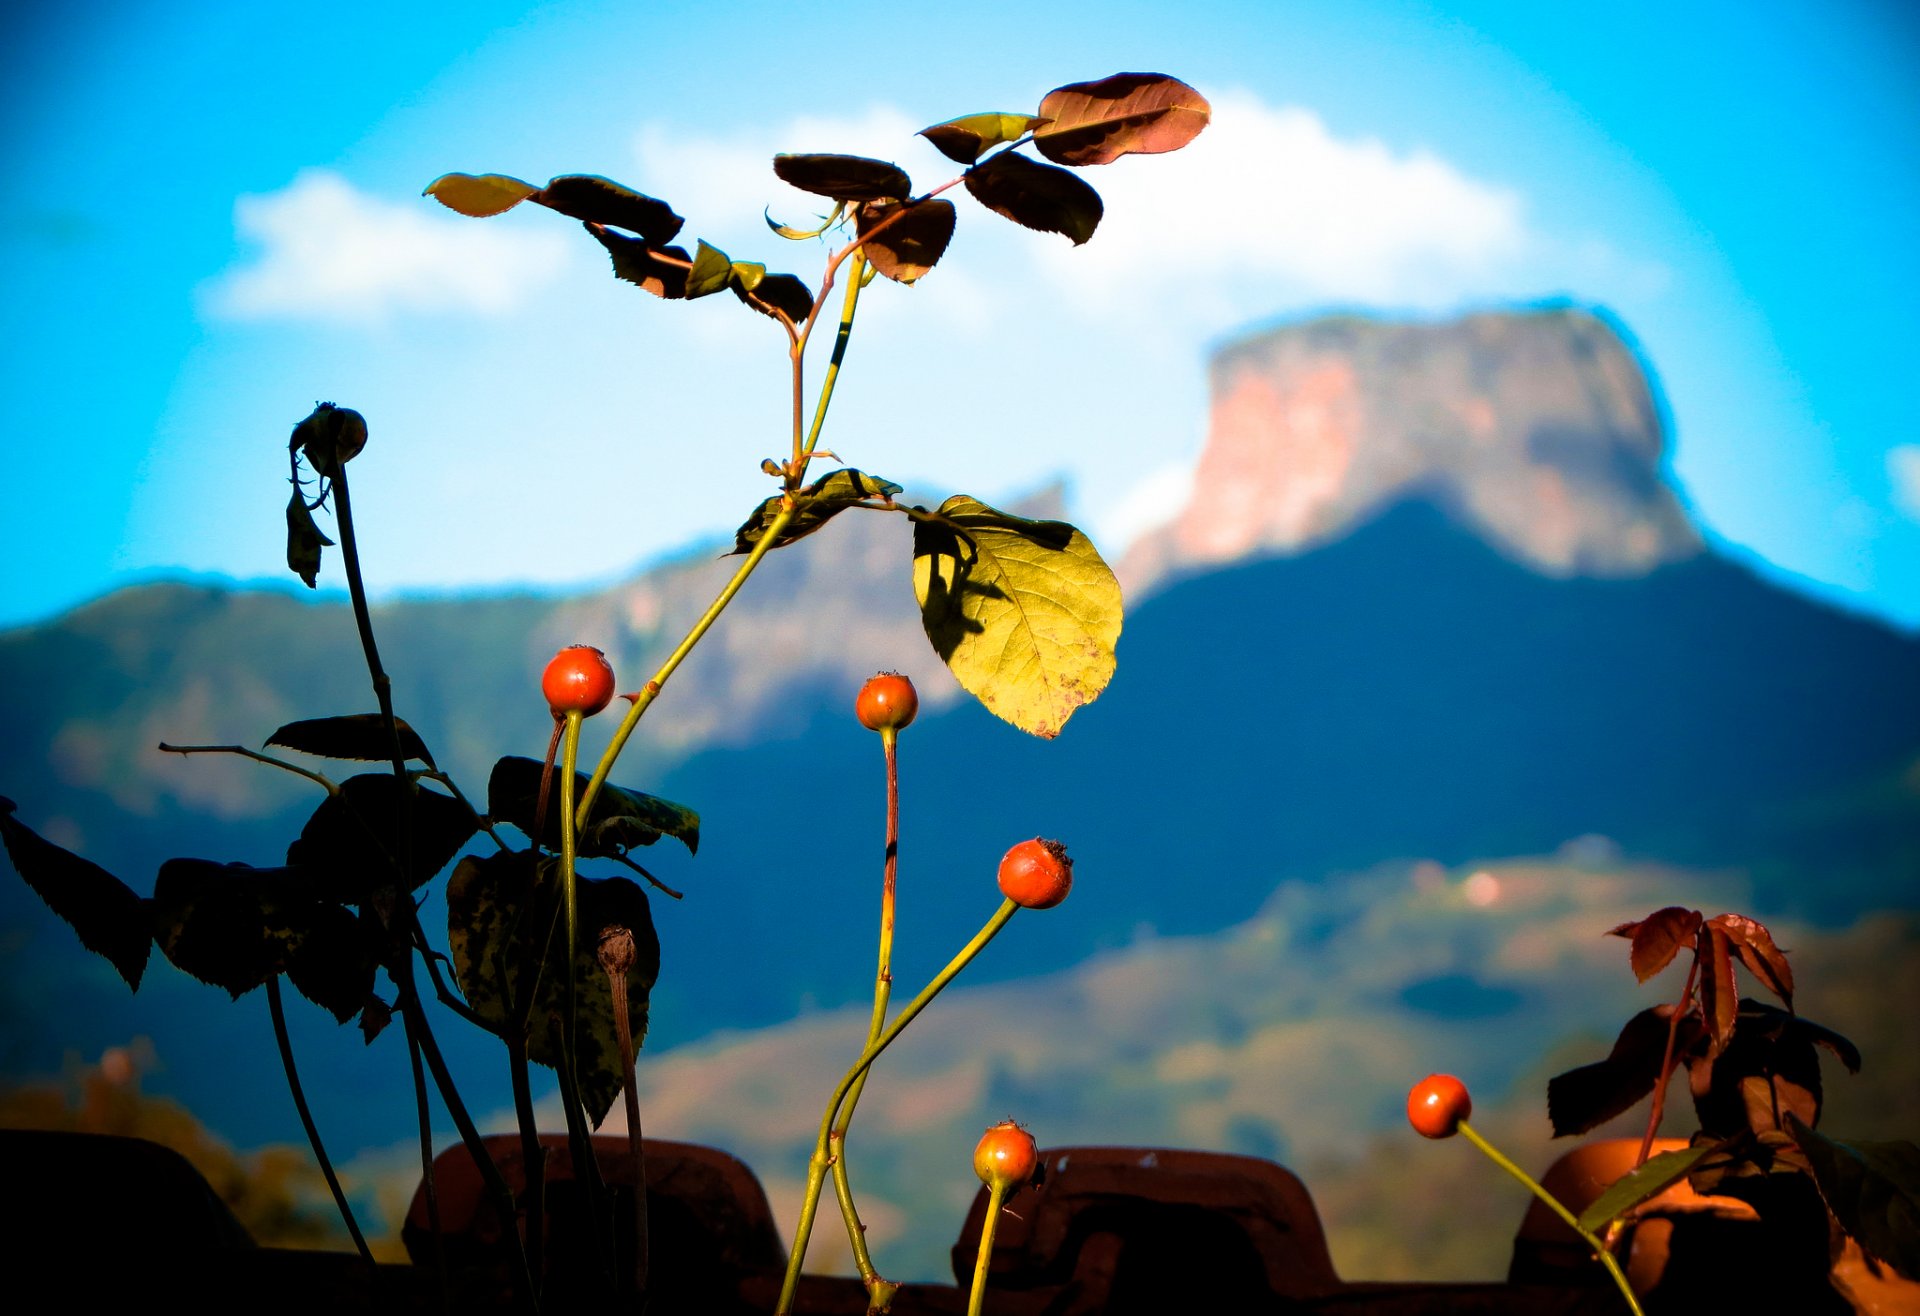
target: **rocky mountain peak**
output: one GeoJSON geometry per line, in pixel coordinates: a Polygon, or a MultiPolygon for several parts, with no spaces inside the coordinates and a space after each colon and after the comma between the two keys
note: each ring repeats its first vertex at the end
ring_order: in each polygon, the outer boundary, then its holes
{"type": "Polygon", "coordinates": [[[1668,438],[1653,386],[1641,361],[1610,322],[1589,310],[1558,306],[1429,322],[1398,322],[1351,316],[1321,318],[1259,332],[1220,348],[1211,361],[1211,424],[1189,502],[1167,525],[1141,539],[1124,562],[1123,575],[1135,590],[1172,574],[1255,555],[1298,552],[1336,539],[1392,503],[1418,497],[1440,505],[1506,555],[1548,576],[1633,576],[1700,551],[1700,541],[1661,469],[1668,438]]]}

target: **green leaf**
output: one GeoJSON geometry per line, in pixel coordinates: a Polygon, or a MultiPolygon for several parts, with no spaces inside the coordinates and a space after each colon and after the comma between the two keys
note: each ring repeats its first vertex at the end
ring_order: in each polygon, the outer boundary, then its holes
{"type": "Polygon", "coordinates": [[[805,283],[791,274],[766,274],[763,266],[737,262],[733,266],[736,277],[732,285],[735,294],[742,302],[772,318],[785,320],[795,325],[804,322],[812,312],[813,295],[805,283]]]}
{"type": "Polygon", "coordinates": [[[264,869],[197,859],[173,859],[161,866],[152,902],[153,934],[170,962],[200,980],[223,988],[236,999],[287,968],[309,935],[322,939],[303,967],[303,976],[342,1021],[351,1018],[372,986],[372,968],[356,926],[343,930],[339,920],[354,921],[344,909],[322,899],[306,875],[290,869],[264,869]],[[346,985],[320,987],[321,980],[344,971],[346,985]],[[326,957],[348,952],[345,965],[326,966],[326,957]],[[338,1010],[351,1002],[344,1017],[338,1010]]]}
{"type": "MultiPolygon", "coordinates": [[[[384,886],[398,881],[402,841],[400,788],[391,773],[369,773],[352,777],[318,806],[286,853],[288,864],[311,875],[323,896],[348,904],[363,904],[384,886]]],[[[444,867],[479,827],[468,809],[453,798],[410,781],[411,801],[404,836],[412,867],[403,887],[409,890],[422,886],[444,867]]]]}
{"type": "Polygon", "coordinates": [[[1049,159],[1061,164],[1084,166],[1110,163],[1124,155],[1165,153],[1187,145],[1208,125],[1211,105],[1192,87],[1167,75],[1148,73],[1121,73],[1090,83],[1069,84],[1045,95],[1038,112],[1052,121],[1035,131],[1035,146],[1049,159]]]}
{"type": "Polygon", "coordinates": [[[954,231],[956,215],[951,202],[938,198],[909,204],[894,201],[865,203],[858,212],[857,229],[867,261],[884,276],[909,285],[928,272],[944,253],[954,231]],[[885,222],[888,226],[875,237],[868,238],[869,232],[885,222]]]}
{"type": "Polygon", "coordinates": [[[449,172],[430,183],[423,193],[461,214],[472,217],[487,217],[503,213],[536,194],[539,189],[516,178],[499,174],[473,175],[449,172]]]}
{"type": "Polygon", "coordinates": [[[725,290],[732,280],[733,266],[727,254],[702,240],[698,244],[691,270],[686,275],[683,294],[688,299],[703,297],[725,290]]]}
{"type": "Polygon", "coordinates": [[[315,588],[322,557],[322,548],[334,544],[318,528],[300,490],[295,488],[285,512],[288,528],[286,558],[289,569],[301,577],[309,588],[315,588]]]}
{"type": "MultiPolygon", "coordinates": [[[[450,878],[447,889],[449,946],[457,980],[471,1008],[504,1036],[526,1015],[529,1058],[555,1068],[558,1056],[547,1021],[553,1016],[565,1019],[567,974],[561,920],[556,916],[558,867],[549,860],[537,868],[530,852],[518,852],[463,859],[450,878]],[[521,995],[531,966],[537,975],[530,1011],[521,995]]],[[[577,1003],[576,1066],[582,1101],[597,1126],[604,1119],[624,1081],[607,975],[597,961],[600,929],[616,923],[632,931],[638,954],[627,976],[631,1032],[637,1050],[646,1034],[650,992],[659,970],[659,945],[645,891],[625,878],[595,879],[576,878],[579,937],[574,958],[577,1003]]]]}
{"type": "Polygon", "coordinates": [[[1866,1251],[1911,1279],[1920,1279],[1920,1147],[1909,1141],[1847,1143],[1829,1139],[1789,1114],[1788,1130],[1806,1157],[1825,1204],[1847,1233],[1858,1240],[1866,1251]]]}
{"type": "MultiPolygon", "coordinates": [[[[815,532],[834,516],[857,503],[874,498],[891,499],[902,491],[901,486],[854,469],[838,469],[809,484],[801,493],[801,506],[773,546],[777,549],[815,532]]],[[[758,543],[780,510],[782,496],[776,495],[766,499],[737,531],[734,555],[748,553],[758,543]]]]}
{"type": "Polygon", "coordinates": [[[781,154],[774,157],[773,167],[776,175],[791,186],[839,201],[867,201],[905,198],[911,195],[912,187],[908,174],[891,163],[863,157],[838,154],[781,154]]]}
{"type": "Polygon", "coordinates": [[[685,222],[668,204],[600,176],[575,175],[552,178],[546,188],[532,195],[531,199],[560,213],[593,224],[614,226],[638,235],[649,244],[659,247],[673,240],[685,222]]]}
{"type": "MultiPolygon", "coordinates": [[[[326,758],[363,761],[391,761],[393,743],[381,714],[360,714],[298,721],[283,725],[264,742],[267,747],[278,746],[326,758]]],[[[434,766],[433,760],[421,739],[405,721],[395,718],[395,724],[403,756],[434,766]]]]}
{"type": "Polygon", "coordinates": [[[1655,1155],[1638,1168],[1619,1178],[1579,1214],[1580,1227],[1590,1233],[1596,1232],[1619,1216],[1660,1193],[1689,1174],[1700,1161],[1720,1148],[1718,1143],[1704,1143],[1699,1145],[1655,1155]]]}
{"type": "Polygon", "coordinates": [[[966,189],[983,205],[1020,225],[1040,231],[1062,233],[1076,245],[1084,244],[1093,234],[1103,214],[1103,204],[1094,189],[1067,170],[1036,163],[1015,152],[1004,152],[969,170],[965,176],[966,189]]]}
{"type": "Polygon", "coordinates": [[[839,222],[845,211],[847,203],[837,201],[831,212],[821,218],[821,223],[810,229],[780,224],[772,219],[769,211],[763,210],[763,219],[773,232],[790,240],[804,240],[818,237],[839,222]]]}
{"type": "Polygon", "coordinates": [[[1048,121],[1041,117],[1001,112],[990,112],[964,116],[924,129],[918,135],[925,137],[946,157],[962,164],[973,164],[983,152],[993,147],[1017,141],[1048,121]]]}
{"type": "Polygon", "coordinates": [[[915,518],[914,577],[925,633],[958,680],[994,714],[1032,734],[1049,738],[1057,734],[1075,710],[1098,696],[1112,676],[1122,620],[1122,597],[1116,579],[1086,536],[1069,524],[1012,517],[963,494],[943,502],[937,520],[915,518]]]}
{"type": "Polygon", "coordinates": [[[652,248],[647,242],[589,223],[585,228],[609,254],[616,277],[631,283],[656,296],[671,300],[685,298],[690,269],[686,251],[678,247],[652,248]]]}
{"type": "MultiPolygon", "coordinates": [[[[650,795],[605,783],[596,796],[585,825],[576,838],[578,853],[584,857],[607,857],[637,846],[651,845],[666,834],[679,839],[692,854],[698,851],[699,815],[691,809],[650,795]]],[[[510,755],[497,760],[488,782],[488,812],[496,821],[509,822],[531,838],[543,766],[541,761],[510,755]]],[[[541,842],[554,850],[560,849],[559,779],[556,768],[541,842]]],[[[583,797],[590,778],[576,772],[575,798],[583,797]]]]}
{"type": "Polygon", "coordinates": [[[0,796],[0,838],[16,870],[54,914],[73,927],[84,947],[108,960],[133,991],[138,990],[153,944],[145,903],[124,882],[97,865],[41,837],[14,817],[15,802],[0,796]]]}

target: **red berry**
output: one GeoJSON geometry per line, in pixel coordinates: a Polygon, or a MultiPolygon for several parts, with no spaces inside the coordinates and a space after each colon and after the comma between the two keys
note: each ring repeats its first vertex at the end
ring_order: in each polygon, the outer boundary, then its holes
{"type": "Polygon", "coordinates": [[[576,645],[561,649],[548,664],[542,678],[542,689],[556,720],[575,710],[589,717],[604,709],[614,695],[615,674],[600,649],[590,646],[576,645]]]}
{"type": "Polygon", "coordinates": [[[1003,857],[998,870],[998,883],[1003,895],[1026,908],[1040,909],[1051,908],[1065,899],[1071,887],[1073,862],[1068,856],[1065,847],[1058,842],[1037,838],[1016,844],[1003,857]]]}
{"type": "Polygon", "coordinates": [[[1471,1100],[1464,1082],[1450,1075],[1434,1074],[1423,1079],[1410,1090],[1407,1105],[1408,1119],[1415,1131],[1427,1138],[1440,1139],[1454,1136],[1461,1123],[1471,1114],[1471,1100]]]}
{"type": "Polygon", "coordinates": [[[977,1145],[973,1161],[975,1172],[983,1183],[1003,1189],[1020,1186],[1032,1180],[1038,1167],[1037,1146],[1032,1136],[1017,1123],[1008,1119],[987,1129],[977,1145]]]}
{"type": "Polygon", "coordinates": [[[896,672],[881,672],[868,679],[856,698],[855,713],[862,725],[873,731],[900,730],[911,724],[917,714],[918,700],[914,686],[908,678],[896,672]]]}

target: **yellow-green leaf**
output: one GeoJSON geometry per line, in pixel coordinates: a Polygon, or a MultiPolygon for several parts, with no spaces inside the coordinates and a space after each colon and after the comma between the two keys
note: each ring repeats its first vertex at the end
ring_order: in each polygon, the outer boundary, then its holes
{"type": "Polygon", "coordinates": [[[476,176],[462,173],[450,173],[441,176],[428,185],[424,192],[449,208],[469,217],[487,217],[503,213],[541,190],[512,176],[493,174],[476,176]]]}
{"type": "Polygon", "coordinates": [[[1122,593],[1110,569],[1084,534],[1063,522],[1029,520],[1006,514],[963,494],[943,502],[937,517],[915,517],[914,580],[926,635],[960,683],[994,714],[1032,734],[1049,738],[1056,736],[1074,711],[1098,697],[1112,676],[1122,620],[1122,593]]]}
{"type": "Polygon", "coordinates": [[[928,127],[917,134],[926,138],[948,158],[963,164],[973,164],[987,148],[1017,141],[1049,120],[1041,117],[1001,112],[990,112],[964,116],[928,127]]]}

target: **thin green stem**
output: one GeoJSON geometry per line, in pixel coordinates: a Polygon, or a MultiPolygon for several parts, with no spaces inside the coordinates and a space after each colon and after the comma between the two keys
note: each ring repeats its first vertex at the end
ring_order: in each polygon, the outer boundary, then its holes
{"type": "Polygon", "coordinates": [[[934,998],[979,954],[1021,906],[1005,899],[990,919],[900,1013],[893,1022],[844,1075],[826,1107],[810,1162],[806,1191],[775,1316],[789,1316],[823,1187],[830,1168],[829,1144],[834,1122],[848,1093],[883,1052],[934,998]]]}
{"type": "Polygon", "coordinates": [[[312,781],[324,788],[330,796],[338,794],[338,786],[324,775],[304,769],[280,759],[260,753],[239,745],[174,745],[164,741],[157,744],[160,751],[185,756],[202,753],[223,753],[236,755],[279,768],[312,781]]]}
{"type": "Polygon", "coordinates": [[[603,754],[575,810],[575,826],[584,826],[591,808],[612,767],[640,720],[672,675],[715,622],[770,550],[778,543],[798,509],[790,500],[777,514],[721,592],[643,688],[633,697],[628,711],[603,754]]]}
{"type": "Polygon", "coordinates": [[[298,1076],[286,1022],[278,973],[267,979],[267,993],[275,1034],[291,1094],[313,1151],[345,1225],[362,1259],[371,1263],[373,1258],[342,1189],[325,1149],[298,1076]]]}
{"type": "Polygon", "coordinates": [[[796,430],[795,468],[792,477],[792,487],[797,488],[804,481],[807,465],[811,460],[819,442],[840,370],[843,364],[852,331],[859,297],[865,281],[861,277],[865,262],[864,255],[856,253],[844,295],[841,315],[833,349],[810,427],[803,446],[799,444],[796,430]]]}
{"type": "Polygon", "coordinates": [[[969,1295],[968,1316],[981,1316],[994,1236],[1007,1187],[1005,1183],[996,1181],[990,1184],[985,1216],[969,1295]]]}
{"type": "Polygon", "coordinates": [[[1492,1161],[1525,1186],[1567,1224],[1591,1249],[1611,1276],[1635,1316],[1644,1316],[1629,1282],[1602,1240],[1582,1227],[1577,1217],[1556,1198],[1515,1163],[1494,1147],[1465,1120],[1461,1120],[1458,1126],[1460,1132],[1492,1161]]]}

